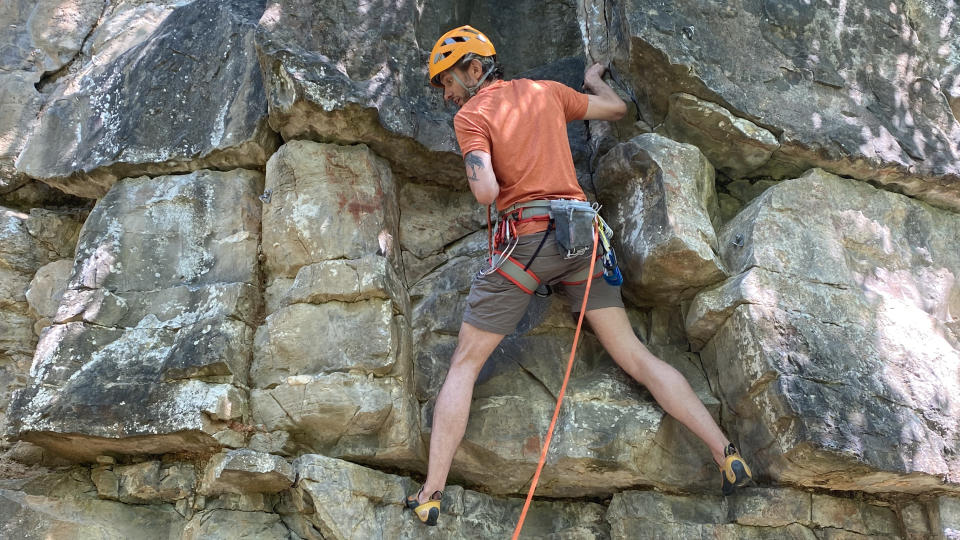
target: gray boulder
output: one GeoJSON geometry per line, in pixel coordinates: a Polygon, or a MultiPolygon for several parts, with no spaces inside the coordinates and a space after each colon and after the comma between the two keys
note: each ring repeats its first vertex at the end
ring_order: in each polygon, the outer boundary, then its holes
{"type": "Polygon", "coordinates": [[[815,169],[799,179],[786,181],[769,189],[722,229],[720,243],[724,260],[736,275],[718,286],[700,293],[689,308],[686,324],[693,346],[703,345],[702,359],[732,421],[730,427],[762,476],[781,482],[843,490],[917,492],[933,489],[957,490],[960,483],[957,439],[960,404],[951,397],[960,394],[955,368],[960,359],[960,329],[954,316],[958,298],[953,276],[960,272],[960,256],[954,246],[960,235],[960,221],[955,214],[815,169]]]}
{"type": "Polygon", "coordinates": [[[291,538],[290,532],[283,524],[280,517],[276,514],[264,512],[217,509],[199,513],[184,525],[181,540],[227,540],[246,537],[253,538],[284,540],[291,538]]]}
{"type": "Polygon", "coordinates": [[[4,105],[0,112],[0,196],[18,189],[29,181],[29,177],[16,171],[15,161],[35,124],[35,119],[39,114],[44,100],[34,86],[40,81],[41,74],[37,72],[19,71],[8,72],[0,71],[0,100],[4,105]]]}
{"type": "Polygon", "coordinates": [[[29,177],[16,171],[14,163],[31,131],[45,101],[38,89],[46,75],[58,72],[76,58],[84,41],[93,29],[105,6],[96,0],[10,0],[0,5],[0,43],[4,43],[0,50],[0,103],[4,104],[0,112],[0,195],[15,190],[27,182],[29,177]]]}
{"type": "MultiPolygon", "coordinates": [[[[180,463],[164,466],[158,461],[148,461],[138,464],[113,467],[109,474],[102,475],[108,477],[112,475],[116,478],[117,492],[116,498],[121,502],[133,504],[172,502],[190,497],[196,488],[196,474],[192,465],[180,463]]],[[[97,483],[98,493],[101,498],[108,498],[101,488],[97,483]]],[[[95,483],[97,478],[92,475],[95,483]]]]}
{"type": "Polygon", "coordinates": [[[623,295],[637,305],[674,305],[693,296],[699,289],[723,280],[727,275],[719,254],[714,226],[719,224],[719,210],[714,183],[714,169],[696,147],[676,142],[656,134],[643,134],[617,146],[601,158],[595,181],[598,191],[598,200],[603,206],[601,213],[614,231],[614,245],[624,277],[623,295]]]}
{"type": "MultiPolygon", "coordinates": [[[[319,455],[304,455],[296,461],[298,480],[296,488],[302,509],[300,514],[289,513],[284,515],[284,520],[293,531],[304,537],[317,538],[315,530],[324,538],[341,540],[354,539],[408,539],[429,537],[459,539],[506,537],[512,532],[522,506],[521,499],[499,499],[453,486],[444,493],[441,518],[437,529],[427,529],[405,508],[403,501],[406,495],[414,493],[417,487],[410,480],[319,455]]],[[[526,538],[552,537],[575,540],[580,539],[607,538],[606,528],[602,521],[603,507],[594,503],[538,502],[532,503],[523,531],[526,538]]]]}
{"type": "Polygon", "coordinates": [[[741,177],[749,174],[768,162],[780,145],[776,137],[768,131],[745,119],[736,117],[719,105],[699,99],[689,94],[679,93],[670,96],[668,111],[661,128],[664,133],[675,140],[692,144],[698,147],[716,169],[732,177],[741,177]]]}
{"type": "Polygon", "coordinates": [[[126,9],[113,9],[92,39],[96,48],[75,73],[63,78],[51,92],[36,129],[29,136],[16,163],[18,171],[81,197],[100,198],[120,178],[146,174],[155,175],[209,168],[226,170],[238,167],[261,168],[278,143],[266,123],[266,103],[261,75],[253,46],[254,25],[261,14],[264,0],[197,0],[164,10],[157,8],[149,16],[135,17],[126,9]]]}
{"type": "Polygon", "coordinates": [[[374,155],[365,145],[345,146],[293,140],[279,149],[267,164],[267,202],[264,206],[263,231],[267,294],[267,318],[257,331],[251,377],[252,418],[268,430],[289,433],[290,447],[382,465],[418,467],[423,458],[416,403],[409,390],[411,378],[409,300],[399,267],[398,210],[394,177],[386,161],[374,155]]]}
{"type": "Polygon", "coordinates": [[[390,467],[421,468],[425,454],[419,434],[418,410],[406,377],[375,377],[361,373],[330,373],[324,374],[291,376],[282,383],[266,389],[252,389],[250,398],[254,422],[269,431],[286,431],[300,452],[318,452],[355,461],[390,467]]]}
{"type": "Polygon", "coordinates": [[[942,496],[937,498],[933,505],[934,511],[931,513],[935,516],[934,523],[934,529],[935,533],[951,540],[960,536],[960,499],[953,497],[948,497],[942,496]]]}
{"type": "Polygon", "coordinates": [[[106,452],[134,454],[216,448],[220,437],[235,441],[229,423],[243,419],[246,409],[245,387],[252,350],[255,319],[260,310],[258,258],[261,174],[240,170],[227,173],[205,171],[183,176],[129,179],[117,183],[92,212],[81,234],[72,276],[52,325],[44,330],[34,360],[31,385],[19,393],[12,408],[16,423],[10,429],[22,439],[41,444],[72,458],[89,460],[106,452]]]}
{"type": "Polygon", "coordinates": [[[900,538],[900,524],[894,511],[878,500],[874,503],[809,493],[789,488],[743,490],[728,498],[701,496],[684,497],[650,492],[622,492],[613,497],[606,518],[611,527],[611,539],[646,538],[734,538],[751,540],[843,538],[900,538]]]}
{"type": "MultiPolygon", "coordinates": [[[[24,386],[37,340],[33,331],[27,331],[37,323],[37,313],[31,311],[28,291],[35,276],[50,265],[64,266],[56,262],[69,249],[71,253],[76,240],[79,223],[70,217],[53,212],[35,209],[30,214],[0,206],[0,434],[4,431],[7,424],[7,411],[13,391],[24,386]]],[[[62,290],[65,278],[61,275],[56,286],[51,286],[62,290]]],[[[46,310],[55,310],[57,306],[46,306],[46,310]]]]}
{"type": "Polygon", "coordinates": [[[180,537],[184,526],[184,520],[171,505],[135,505],[106,500],[99,500],[88,470],[76,468],[55,472],[41,473],[30,478],[6,480],[0,486],[0,537],[30,540],[41,540],[53,538],[69,538],[81,540],[91,540],[107,538],[141,538],[147,540],[167,540],[180,537]]]}
{"type": "Polygon", "coordinates": [[[263,246],[268,284],[279,278],[296,278],[299,269],[310,264],[333,259],[358,259],[370,255],[379,254],[388,258],[396,265],[399,261],[397,200],[395,180],[388,164],[363,145],[343,146],[296,140],[284,145],[268,162],[266,176],[266,188],[269,192],[269,203],[264,205],[263,246]]]}
{"type": "Polygon", "coordinates": [[[50,324],[52,319],[56,316],[59,307],[67,288],[67,282],[72,272],[73,264],[72,259],[62,259],[41,267],[31,281],[26,293],[26,298],[32,311],[39,319],[34,332],[39,336],[42,329],[50,324]]]}
{"type": "Polygon", "coordinates": [[[658,125],[668,114],[670,97],[680,91],[714,103],[778,136],[780,146],[767,163],[750,173],[791,179],[812,166],[886,186],[944,208],[960,209],[960,122],[956,116],[960,50],[955,36],[960,34],[960,20],[949,3],[933,2],[870,0],[853,5],[746,0],[708,3],[688,1],[665,3],[649,0],[629,0],[612,5],[594,1],[585,6],[584,33],[590,57],[613,60],[624,81],[640,96],[645,115],[658,125]]]}
{"type": "Polygon", "coordinates": [[[208,462],[198,491],[205,495],[224,493],[274,493],[289,488],[294,482],[294,470],[283,458],[247,449],[242,449],[219,453],[208,462]]]}
{"type": "Polygon", "coordinates": [[[447,246],[486,226],[486,208],[477,203],[471,192],[455,192],[439,186],[407,183],[399,190],[399,209],[403,218],[399,223],[400,244],[404,251],[404,266],[408,283],[414,283],[446,259],[443,253],[447,246]]]}
{"type": "Polygon", "coordinates": [[[105,6],[96,0],[35,0],[29,1],[13,0],[0,7],[0,19],[5,23],[0,30],[0,42],[6,44],[0,53],[0,68],[5,71],[53,72],[68,64],[79,53],[84,41],[94,28],[105,6]]]}
{"type": "Polygon", "coordinates": [[[82,219],[86,216],[81,212],[62,212],[33,207],[24,223],[27,231],[36,241],[35,250],[42,260],[54,260],[37,269],[25,293],[26,300],[30,307],[30,315],[38,319],[34,327],[36,335],[55,318],[60,303],[66,291],[69,279],[72,273],[74,253],[82,224],[82,219]]]}
{"type": "Polygon", "coordinates": [[[305,2],[298,0],[274,0],[269,3],[258,26],[257,45],[267,85],[270,125],[287,140],[304,138],[345,144],[361,142],[389,160],[400,175],[415,177],[427,176],[451,185],[462,182],[463,166],[457,153],[450,112],[445,111],[427,83],[423,49],[429,49],[433,44],[419,44],[416,36],[418,9],[412,3],[390,8],[388,16],[330,3],[305,2]]]}

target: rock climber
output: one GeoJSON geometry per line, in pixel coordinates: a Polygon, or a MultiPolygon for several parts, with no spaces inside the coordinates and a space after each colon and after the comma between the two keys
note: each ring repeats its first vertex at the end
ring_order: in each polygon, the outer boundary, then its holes
{"type": "MultiPolygon", "coordinates": [[[[626,103],[601,79],[607,69],[599,63],[587,67],[584,78],[585,95],[557,82],[521,79],[505,81],[492,43],[484,34],[469,26],[462,26],[445,33],[434,45],[428,61],[430,84],[443,90],[443,97],[460,107],[453,124],[462,153],[469,187],[479,204],[497,206],[499,217],[497,250],[506,251],[504,242],[513,248],[508,257],[496,251],[490,259],[513,260],[510,270],[481,271],[472,283],[450,368],[435,402],[427,476],[418,493],[407,498],[405,502],[425,524],[436,525],[449,468],[466,429],[474,385],[482,366],[504,337],[515,330],[538,284],[548,284],[578,312],[583,299],[591,252],[574,257],[557,242],[561,232],[549,216],[549,200],[587,201],[576,176],[565,124],[577,120],[619,120],[626,112],[626,103]]],[[[592,281],[585,316],[595,336],[620,367],[651,392],[659,405],[707,444],[721,472],[723,495],[751,480],[751,471],[678,370],[653,355],[635,335],[624,310],[619,288],[601,279],[592,281]]]]}

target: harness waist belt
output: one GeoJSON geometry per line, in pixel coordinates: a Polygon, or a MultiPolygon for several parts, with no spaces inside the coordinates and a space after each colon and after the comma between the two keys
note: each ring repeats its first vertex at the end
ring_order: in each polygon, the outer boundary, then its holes
{"type": "MultiPolygon", "coordinates": [[[[514,204],[499,214],[500,219],[503,220],[517,213],[515,220],[519,223],[534,220],[546,220],[550,219],[551,200],[543,199],[538,199],[514,204]]],[[[560,201],[566,199],[556,199],[560,201]]]]}
{"type": "Polygon", "coordinates": [[[550,200],[546,199],[538,199],[529,201],[517,203],[500,212],[501,217],[505,216],[519,210],[527,208],[543,208],[549,210],[550,206],[550,200]]]}

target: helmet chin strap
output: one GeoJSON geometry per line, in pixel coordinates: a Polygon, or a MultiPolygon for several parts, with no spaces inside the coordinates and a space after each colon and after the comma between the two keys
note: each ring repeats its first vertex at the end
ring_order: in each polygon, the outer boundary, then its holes
{"type": "Polygon", "coordinates": [[[452,69],[450,73],[456,82],[462,86],[467,93],[469,97],[473,97],[487,78],[494,70],[495,66],[491,66],[480,78],[474,86],[467,86],[456,74],[452,69]]]}

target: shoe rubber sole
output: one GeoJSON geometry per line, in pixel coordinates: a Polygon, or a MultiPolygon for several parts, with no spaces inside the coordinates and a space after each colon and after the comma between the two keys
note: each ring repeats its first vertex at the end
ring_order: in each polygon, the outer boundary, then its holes
{"type": "Polygon", "coordinates": [[[425,518],[423,511],[418,508],[415,512],[419,519],[425,524],[429,526],[436,526],[438,521],[440,511],[438,507],[432,507],[427,510],[425,518]]]}
{"type": "Polygon", "coordinates": [[[419,504],[415,495],[405,498],[405,506],[412,511],[420,521],[429,526],[436,526],[439,518],[441,501],[437,499],[432,499],[422,504],[419,504]]]}
{"type": "Polygon", "coordinates": [[[751,477],[747,471],[744,465],[741,461],[737,460],[730,464],[730,471],[734,474],[735,481],[731,482],[728,481],[726,473],[723,473],[723,479],[722,492],[725,497],[732,494],[735,488],[741,487],[747,484],[751,481],[751,477]]]}

